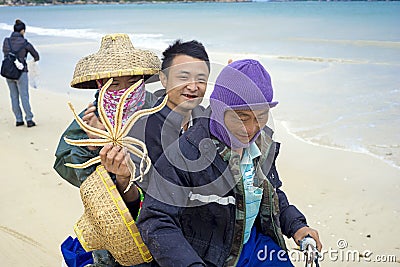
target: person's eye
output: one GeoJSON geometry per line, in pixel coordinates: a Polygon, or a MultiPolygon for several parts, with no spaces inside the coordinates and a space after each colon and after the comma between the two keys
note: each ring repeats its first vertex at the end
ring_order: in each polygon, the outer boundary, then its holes
{"type": "Polygon", "coordinates": [[[259,115],[257,118],[258,121],[264,121],[268,120],[268,114],[261,114],[263,115],[259,115]]]}
{"type": "Polygon", "coordinates": [[[180,75],[182,76],[178,76],[178,79],[185,81],[188,79],[188,76],[180,75]]]}
{"type": "Polygon", "coordinates": [[[235,117],[236,121],[240,123],[241,122],[245,122],[249,120],[249,118],[245,116],[237,116],[239,117],[235,117]]]}
{"type": "Polygon", "coordinates": [[[259,115],[257,119],[260,120],[265,120],[267,117],[267,115],[260,115],[260,117],[259,115]]]}

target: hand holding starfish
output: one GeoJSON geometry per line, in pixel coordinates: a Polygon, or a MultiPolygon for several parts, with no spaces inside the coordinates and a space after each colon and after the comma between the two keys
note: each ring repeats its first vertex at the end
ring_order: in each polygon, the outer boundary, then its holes
{"type": "MultiPolygon", "coordinates": [[[[129,169],[130,175],[129,183],[124,192],[127,192],[130,188],[134,181],[142,181],[144,175],[148,173],[151,165],[151,162],[148,156],[147,149],[144,143],[140,140],[127,136],[128,132],[134,124],[140,117],[157,112],[164,107],[169,97],[165,97],[163,101],[159,106],[152,108],[138,111],[133,114],[124,125],[122,125],[123,109],[123,105],[129,94],[143,84],[143,79],[133,85],[122,95],[117,107],[115,115],[115,126],[112,125],[105,112],[103,104],[104,102],[104,94],[114,79],[111,78],[102,88],[99,93],[98,109],[100,120],[104,124],[105,130],[99,129],[89,125],[82,120],[76,113],[71,103],[68,104],[74,115],[77,122],[84,131],[99,138],[72,140],[65,137],[63,138],[68,144],[80,146],[104,146],[108,144],[125,148],[131,153],[141,158],[139,169],[139,176],[135,178],[135,173],[136,167],[130,157],[125,161],[129,169]]],[[[102,162],[100,156],[93,158],[82,164],[71,164],[67,163],[66,166],[77,168],[85,168],[94,164],[102,162]]]]}

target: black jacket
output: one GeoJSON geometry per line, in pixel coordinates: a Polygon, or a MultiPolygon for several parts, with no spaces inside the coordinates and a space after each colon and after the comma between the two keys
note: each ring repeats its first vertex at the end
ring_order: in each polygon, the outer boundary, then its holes
{"type": "MultiPolygon", "coordinates": [[[[164,108],[158,112],[142,118],[139,120],[131,130],[128,135],[138,139],[144,141],[148,149],[149,156],[153,165],[169,145],[178,140],[183,119],[183,116],[176,112],[173,112],[168,106],[164,106],[164,108]]],[[[193,124],[196,123],[197,119],[205,115],[204,114],[205,108],[199,105],[192,110],[192,114],[193,124]]],[[[159,105],[165,98],[161,97],[154,106],[159,105]]]]}
{"type": "Polygon", "coordinates": [[[3,53],[4,55],[8,54],[11,50],[12,47],[13,52],[14,51],[18,51],[21,47],[25,45],[25,48],[20,51],[17,56],[20,62],[23,63],[24,67],[23,71],[26,72],[28,71],[26,60],[26,59],[28,52],[31,54],[35,61],[39,61],[39,54],[35,49],[32,44],[27,41],[20,32],[13,32],[10,37],[4,39],[3,44],[3,53]],[[10,47],[7,39],[10,39],[11,47],[11,49],[10,47]]]}

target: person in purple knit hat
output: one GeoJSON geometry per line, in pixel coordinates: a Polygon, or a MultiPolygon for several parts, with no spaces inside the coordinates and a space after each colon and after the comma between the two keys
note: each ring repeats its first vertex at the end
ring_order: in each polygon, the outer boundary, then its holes
{"type": "Polygon", "coordinates": [[[322,248],[317,231],[309,227],[303,214],[294,206],[289,203],[285,194],[280,188],[282,184],[275,166],[275,161],[278,155],[280,144],[272,140],[273,131],[267,126],[270,109],[278,104],[273,98],[273,90],[270,75],[257,60],[245,59],[233,62],[225,67],[218,76],[210,99],[209,116],[202,119],[181,136],[175,145],[168,147],[156,163],[137,224],[143,239],[152,254],[155,261],[151,266],[293,266],[286,252],[286,247],[283,235],[294,239],[296,243],[308,235],[316,240],[318,251],[322,248]]]}

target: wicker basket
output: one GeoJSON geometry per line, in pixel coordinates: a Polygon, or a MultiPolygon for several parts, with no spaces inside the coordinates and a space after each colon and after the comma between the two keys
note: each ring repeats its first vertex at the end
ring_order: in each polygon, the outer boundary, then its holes
{"type": "Polygon", "coordinates": [[[108,250],[121,265],[134,265],[152,261],[152,257],[148,249],[145,245],[130,213],[109,174],[101,164],[85,181],[80,188],[80,192],[84,207],[84,214],[74,226],[74,230],[81,244],[86,251],[90,251],[102,249],[108,250]]]}

